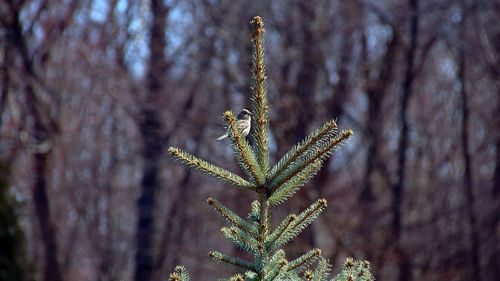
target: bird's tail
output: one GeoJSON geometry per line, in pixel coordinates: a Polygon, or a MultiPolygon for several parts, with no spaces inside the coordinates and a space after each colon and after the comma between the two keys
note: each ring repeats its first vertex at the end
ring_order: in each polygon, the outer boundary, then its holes
{"type": "Polygon", "coordinates": [[[219,141],[226,138],[227,137],[229,136],[226,134],[223,135],[217,138],[217,141],[219,141]]]}

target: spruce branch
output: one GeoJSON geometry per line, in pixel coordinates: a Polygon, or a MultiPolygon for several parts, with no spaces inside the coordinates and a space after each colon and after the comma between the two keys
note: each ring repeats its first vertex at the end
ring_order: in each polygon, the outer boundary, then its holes
{"type": "Polygon", "coordinates": [[[265,278],[265,280],[274,280],[282,273],[286,272],[286,268],[288,264],[288,262],[285,256],[285,252],[283,250],[279,250],[270,258],[264,269],[266,273],[265,278]]]}
{"type": "Polygon", "coordinates": [[[331,270],[331,267],[329,261],[323,257],[320,257],[320,259],[317,267],[314,273],[314,278],[311,280],[316,281],[327,281],[327,279],[331,270]]]}
{"type": "Polygon", "coordinates": [[[188,274],[184,266],[178,265],[180,266],[176,266],[174,272],[170,274],[169,279],[169,281],[189,281],[190,279],[188,274]]]}
{"type": "Polygon", "coordinates": [[[256,237],[258,233],[257,227],[253,224],[240,217],[232,211],[230,210],[212,197],[207,198],[207,203],[211,206],[223,217],[229,222],[233,224],[239,228],[256,237]]]}
{"type": "Polygon", "coordinates": [[[311,224],[313,220],[317,218],[322,211],[324,211],[327,205],[327,199],[319,199],[308,208],[301,212],[297,217],[273,242],[270,246],[271,249],[275,249],[284,245],[299,235],[307,226],[311,224]]]}
{"type": "Polygon", "coordinates": [[[188,166],[196,168],[201,171],[215,177],[236,187],[237,187],[249,190],[255,190],[255,186],[249,182],[237,175],[227,170],[214,165],[204,160],[198,158],[178,148],[174,147],[169,147],[168,151],[170,155],[176,158],[188,166]]]}
{"type": "Polygon", "coordinates": [[[272,181],[295,161],[306,153],[307,150],[313,149],[316,144],[321,140],[325,138],[329,139],[329,138],[337,133],[337,125],[335,120],[330,120],[320,127],[315,130],[303,140],[292,148],[292,149],[285,154],[272,169],[269,174],[270,174],[270,181],[272,181]]]}
{"type": "Polygon", "coordinates": [[[360,261],[352,258],[347,258],[344,263],[344,267],[340,273],[331,280],[334,281],[371,281],[375,280],[371,273],[371,267],[369,262],[364,260],[360,261]]]}
{"type": "Polygon", "coordinates": [[[244,273],[245,281],[259,281],[259,277],[257,273],[253,271],[247,271],[244,273]]]}
{"type": "Polygon", "coordinates": [[[307,166],[294,177],[291,178],[287,181],[275,186],[271,190],[271,195],[269,199],[269,203],[273,206],[279,205],[285,201],[308,182],[318,173],[322,166],[322,161],[319,159],[312,163],[307,166]]]}
{"type": "Polygon", "coordinates": [[[254,139],[256,143],[256,148],[257,159],[265,175],[269,170],[268,130],[269,124],[269,107],[267,103],[267,90],[266,81],[267,77],[265,73],[264,56],[264,24],[262,18],[256,15],[251,22],[251,36],[253,56],[252,65],[252,95],[251,99],[252,103],[252,110],[254,114],[254,139]]]}
{"type": "Polygon", "coordinates": [[[321,250],[317,248],[309,251],[298,258],[292,261],[288,264],[287,270],[291,271],[302,267],[303,268],[313,263],[317,258],[321,256],[321,250]]]}
{"type": "Polygon", "coordinates": [[[306,270],[303,274],[304,280],[309,281],[313,281],[314,277],[314,273],[310,270],[306,270]]]}
{"type": "Polygon", "coordinates": [[[236,227],[233,226],[229,228],[225,227],[221,228],[221,231],[227,239],[228,238],[234,244],[238,247],[242,249],[255,255],[260,253],[259,250],[259,245],[256,239],[247,233],[236,227]]]}
{"type": "Polygon", "coordinates": [[[244,276],[242,274],[238,273],[234,275],[235,276],[230,277],[229,281],[245,281],[244,276]]]}
{"type": "Polygon", "coordinates": [[[282,259],[286,258],[285,251],[283,249],[279,249],[272,255],[269,261],[270,263],[265,267],[271,267],[273,263],[275,264],[281,259],[282,259]]]}
{"type": "Polygon", "coordinates": [[[327,205],[327,200],[323,198],[318,200],[314,203],[308,208],[303,211],[298,215],[296,220],[294,221],[294,225],[296,228],[300,228],[304,227],[310,223],[310,221],[314,220],[322,211],[326,209],[327,205]]]}
{"type": "Polygon", "coordinates": [[[295,214],[291,214],[286,217],[282,221],[273,231],[266,239],[265,243],[268,248],[276,239],[282,235],[284,231],[292,226],[297,217],[295,214]]]}
{"type": "Polygon", "coordinates": [[[281,258],[275,266],[271,267],[269,270],[265,271],[266,273],[264,280],[269,281],[276,280],[277,278],[282,279],[284,274],[288,273],[286,271],[286,267],[288,264],[288,260],[287,262],[286,258],[281,258]]]}
{"type": "Polygon", "coordinates": [[[218,262],[223,262],[231,264],[236,266],[245,268],[249,270],[255,270],[255,268],[253,264],[252,263],[239,258],[230,256],[217,251],[210,251],[209,256],[213,259],[218,262]]]}
{"type": "Polygon", "coordinates": [[[259,222],[260,220],[260,203],[258,200],[254,200],[251,204],[251,210],[249,214],[248,215],[248,219],[249,219],[255,222],[259,222]]]}
{"type": "Polygon", "coordinates": [[[273,183],[271,183],[271,186],[280,186],[289,180],[296,176],[309,165],[314,162],[318,160],[323,161],[331,155],[333,151],[346,141],[346,140],[352,136],[352,131],[350,130],[343,131],[337,136],[328,140],[321,146],[317,147],[310,153],[301,161],[297,161],[291,164],[289,168],[285,169],[281,174],[282,175],[277,176],[273,183]]]}
{"type": "Polygon", "coordinates": [[[228,131],[228,133],[233,145],[235,158],[240,165],[243,171],[251,178],[253,182],[260,186],[264,184],[265,180],[265,176],[259,163],[257,160],[255,155],[250,146],[239,130],[237,123],[237,119],[231,111],[226,111],[224,114],[224,118],[228,131]]]}

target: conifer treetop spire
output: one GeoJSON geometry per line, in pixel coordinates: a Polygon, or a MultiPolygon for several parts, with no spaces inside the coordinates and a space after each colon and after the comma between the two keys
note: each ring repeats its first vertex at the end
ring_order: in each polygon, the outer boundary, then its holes
{"type": "Polygon", "coordinates": [[[269,107],[267,101],[267,88],[266,83],[267,77],[265,72],[264,57],[265,52],[264,49],[264,23],[261,17],[255,16],[251,22],[251,36],[253,56],[252,63],[252,108],[254,115],[252,127],[254,128],[253,136],[256,143],[256,151],[257,159],[264,173],[269,172],[269,152],[268,147],[269,107]]]}
{"type": "MultiPolygon", "coordinates": [[[[266,78],[264,60],[264,24],[262,18],[256,16],[251,22],[251,37],[253,53],[252,74],[252,135],[253,143],[249,143],[238,126],[238,121],[233,112],[227,110],[223,115],[228,138],[231,142],[235,159],[244,174],[245,178],[223,168],[219,167],[175,147],[169,147],[169,153],[182,162],[224,182],[239,188],[257,193],[257,199],[252,202],[250,212],[246,218],[234,212],[212,197],[207,198],[207,202],[229,225],[221,228],[221,233],[237,247],[251,254],[253,261],[214,251],[209,252],[210,257],[216,261],[239,267],[247,271],[222,280],[231,281],[301,281],[305,280],[326,281],[330,272],[329,261],[321,255],[321,250],[313,249],[298,257],[288,260],[282,247],[293,240],[315,220],[327,207],[327,199],[319,199],[299,213],[286,216],[278,225],[273,227],[271,220],[272,207],[283,203],[308,182],[322,167],[326,159],[352,135],[352,130],[338,131],[335,120],[329,120],[293,147],[270,169],[269,156],[269,107],[267,101],[266,78]]],[[[372,281],[369,263],[349,259],[342,271],[331,281],[372,281]]],[[[171,281],[188,281],[189,277],[184,267],[177,267],[170,277],[171,281]]]]}

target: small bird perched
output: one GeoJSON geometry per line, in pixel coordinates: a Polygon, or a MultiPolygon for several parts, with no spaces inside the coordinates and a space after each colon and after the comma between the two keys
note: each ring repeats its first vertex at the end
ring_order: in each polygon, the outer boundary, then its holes
{"type": "MultiPolygon", "coordinates": [[[[242,109],[238,115],[237,116],[237,126],[240,130],[241,131],[243,136],[245,137],[249,134],[251,126],[251,115],[252,115],[250,111],[246,109],[242,109]]],[[[227,133],[217,138],[217,141],[219,141],[229,136],[228,135],[227,133]]]]}

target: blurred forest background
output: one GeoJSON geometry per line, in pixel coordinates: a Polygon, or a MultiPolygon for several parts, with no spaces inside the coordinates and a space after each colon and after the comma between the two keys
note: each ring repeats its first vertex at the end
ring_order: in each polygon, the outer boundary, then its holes
{"type": "Polygon", "coordinates": [[[334,273],[347,255],[371,260],[377,280],[391,281],[430,280],[465,281],[500,280],[500,2],[493,0],[334,0],[330,1],[310,0],[241,1],[227,0],[7,0],[0,3],[0,248],[0,279],[22,280],[22,270],[27,280],[61,281],[65,280],[136,281],[165,280],[176,264],[185,264],[194,280],[209,280],[229,276],[235,269],[212,263],[207,251],[217,249],[229,254],[241,255],[218,231],[223,223],[208,207],[204,199],[211,195],[245,215],[253,195],[232,189],[174,162],[166,153],[168,145],[177,145],[218,165],[237,171],[228,143],[214,141],[223,132],[221,112],[249,107],[250,61],[249,21],[255,14],[263,17],[266,24],[266,59],[271,110],[272,154],[274,161],[321,122],[337,117],[340,128],[352,128],[355,133],[349,144],[334,155],[327,168],[285,206],[278,208],[275,219],[309,205],[313,198],[323,197],[329,200],[329,209],[286,250],[291,259],[313,247],[320,247],[334,265],[334,273]]]}

